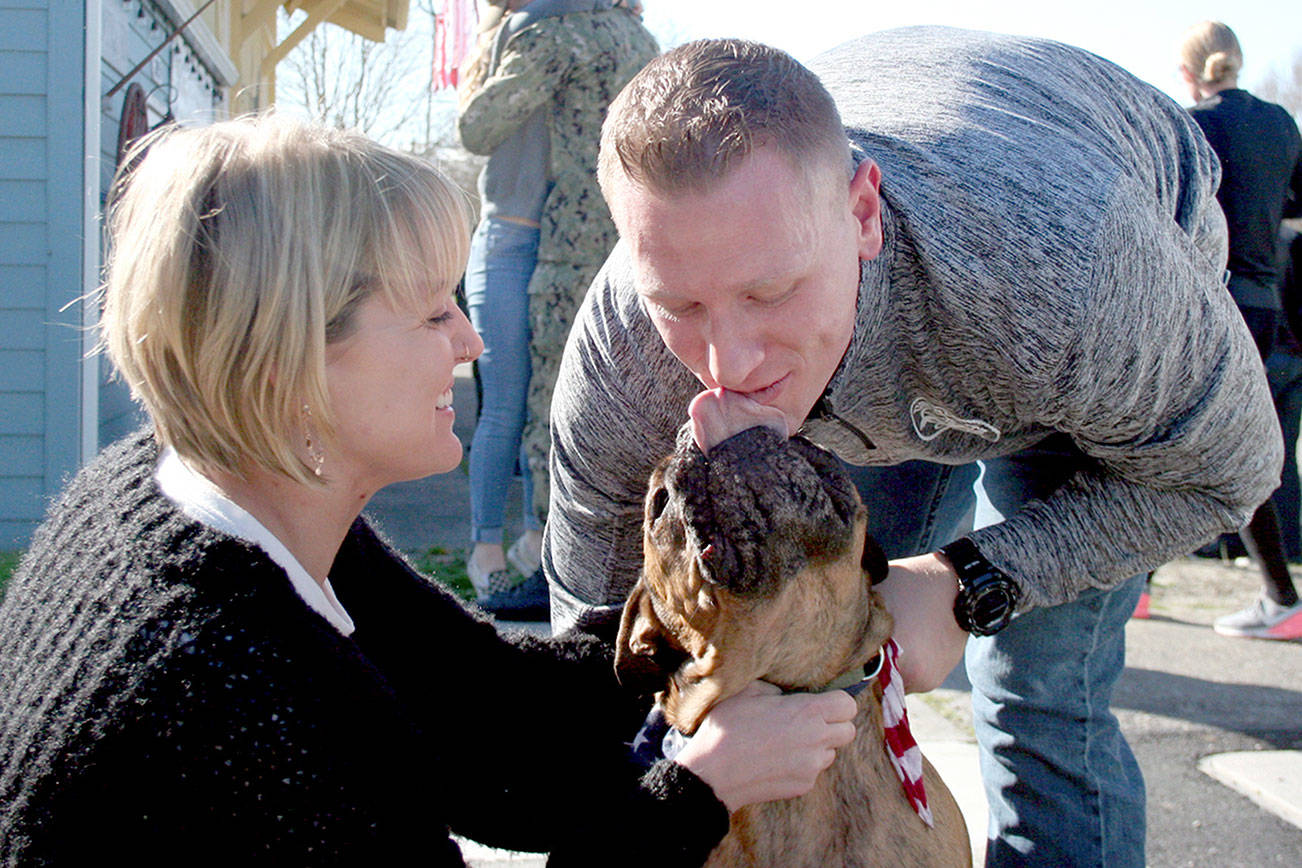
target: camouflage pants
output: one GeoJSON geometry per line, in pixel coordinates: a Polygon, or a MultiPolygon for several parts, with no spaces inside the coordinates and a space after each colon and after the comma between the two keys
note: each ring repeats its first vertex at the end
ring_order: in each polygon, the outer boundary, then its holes
{"type": "Polygon", "coordinates": [[[529,319],[531,328],[530,347],[531,374],[527,397],[527,413],[522,438],[533,486],[533,509],[540,522],[545,522],[549,503],[550,477],[548,463],[550,448],[549,410],[564,346],[580,304],[602,263],[584,264],[538,261],[529,284],[529,319]]]}

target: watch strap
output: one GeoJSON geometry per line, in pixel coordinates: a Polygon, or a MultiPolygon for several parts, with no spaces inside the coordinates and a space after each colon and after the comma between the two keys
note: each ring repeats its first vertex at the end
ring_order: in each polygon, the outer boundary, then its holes
{"type": "Polygon", "coordinates": [[[968,580],[976,576],[993,570],[992,564],[982,555],[970,538],[962,537],[940,548],[940,552],[947,558],[958,576],[961,589],[967,586],[968,580]]]}

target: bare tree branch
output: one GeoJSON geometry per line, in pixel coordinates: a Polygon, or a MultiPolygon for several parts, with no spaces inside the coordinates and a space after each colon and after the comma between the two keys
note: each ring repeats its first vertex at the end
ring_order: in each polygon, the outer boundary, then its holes
{"type": "Polygon", "coordinates": [[[1295,118],[1302,119],[1302,49],[1294,53],[1291,68],[1286,72],[1281,72],[1277,67],[1271,67],[1254,92],[1261,98],[1281,105],[1291,112],[1295,118]]]}
{"type": "MultiPolygon", "coordinates": [[[[445,139],[454,120],[437,110],[431,88],[436,6],[441,8],[441,0],[419,0],[412,8],[408,28],[402,31],[389,30],[384,43],[375,43],[328,23],[313,30],[277,67],[278,103],[302,109],[312,119],[333,126],[357,129],[391,145],[421,150],[428,148],[435,139],[445,139]]],[[[300,23],[303,13],[287,14],[282,9],[277,23],[282,37],[300,23]]]]}

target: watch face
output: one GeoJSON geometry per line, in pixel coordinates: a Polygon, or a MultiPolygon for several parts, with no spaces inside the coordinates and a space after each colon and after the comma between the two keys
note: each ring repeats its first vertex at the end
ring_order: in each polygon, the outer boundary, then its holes
{"type": "Polygon", "coordinates": [[[970,622],[970,632],[979,635],[990,635],[1002,628],[1010,621],[1014,611],[1016,600],[1015,587],[1007,579],[995,578],[974,589],[968,599],[967,611],[970,622]]]}
{"type": "Polygon", "coordinates": [[[1020,590],[1014,581],[990,564],[980,553],[970,539],[961,538],[939,550],[950,562],[960,579],[960,589],[954,605],[954,614],[961,628],[975,635],[985,636],[998,632],[1013,618],[1020,590]]]}

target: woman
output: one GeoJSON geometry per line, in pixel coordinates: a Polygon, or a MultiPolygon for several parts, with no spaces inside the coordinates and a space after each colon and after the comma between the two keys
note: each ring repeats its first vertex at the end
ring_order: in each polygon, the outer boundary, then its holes
{"type": "Polygon", "coordinates": [[[644,710],[615,686],[605,646],[578,634],[550,641],[499,637],[491,626],[414,571],[358,515],[379,486],[457,467],[462,448],[452,432],[453,367],[478,355],[482,344],[452,298],[469,243],[465,199],[431,166],[356,136],[264,116],[160,134],[114,199],[102,330],[109,354],[151,417],[152,427],[106,450],[73,481],[35,536],[0,612],[0,864],[86,864],[116,850],[138,863],[327,864],[396,860],[461,865],[450,830],[499,846],[551,852],[554,864],[697,864],[725,831],[730,808],[804,791],[852,734],[853,703],[841,694],[782,696],[762,684],[717,711],[677,761],[636,769],[625,746],[644,710]],[[526,719],[538,734],[520,737],[526,719]]]}
{"type": "MultiPolygon", "coordinates": [[[[1284,108],[1258,99],[1238,86],[1238,75],[1243,63],[1242,51],[1234,32],[1222,22],[1204,21],[1187,30],[1180,45],[1181,74],[1196,104],[1189,110],[1220,159],[1223,177],[1216,196],[1226,217],[1229,239],[1229,290],[1253,335],[1263,360],[1270,356],[1283,318],[1279,290],[1283,263],[1278,238],[1284,210],[1291,191],[1295,202],[1302,201],[1302,141],[1295,121],[1284,108]]],[[[1287,566],[1276,509],[1271,499],[1259,508],[1239,536],[1260,567],[1263,583],[1260,595],[1246,609],[1215,619],[1214,630],[1226,636],[1284,639],[1302,638],[1302,606],[1287,566]]]]}
{"type": "MultiPolygon", "coordinates": [[[[521,447],[530,374],[529,346],[530,336],[527,289],[537,258],[541,216],[549,185],[547,176],[548,144],[545,110],[539,109],[490,153],[478,181],[482,217],[472,236],[465,286],[470,318],[486,344],[477,366],[481,391],[480,406],[471,448],[469,470],[473,546],[467,560],[467,574],[481,601],[516,584],[508,564],[525,577],[531,575],[541,562],[541,523],[532,508],[533,490],[527,457],[521,447]],[[507,490],[518,465],[522,476],[522,533],[508,550],[503,548],[507,490]]],[[[458,95],[462,105],[477,92],[495,68],[503,26],[510,14],[525,5],[527,0],[488,0],[481,10],[480,35],[474,52],[466,63],[458,95]]]]}
{"type": "Polygon", "coordinates": [[[547,594],[540,564],[541,536],[530,531],[546,518],[549,500],[549,404],[565,343],[579,303],[618,238],[596,181],[597,149],[606,108],[623,86],[659,51],[654,38],[630,11],[607,0],[493,0],[487,11],[505,15],[496,26],[493,14],[484,15],[484,33],[459,91],[458,132],[464,148],[488,157],[479,181],[483,214],[472,248],[466,286],[471,316],[488,345],[480,365],[484,401],[470,456],[473,549],[466,568],[481,595],[481,606],[504,619],[545,619],[547,594]],[[524,535],[503,554],[503,497],[522,442],[526,481],[523,489],[524,535]],[[508,561],[527,579],[502,592],[508,561]]]}

